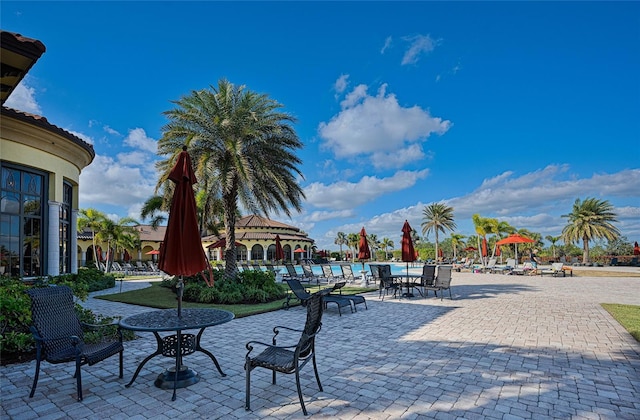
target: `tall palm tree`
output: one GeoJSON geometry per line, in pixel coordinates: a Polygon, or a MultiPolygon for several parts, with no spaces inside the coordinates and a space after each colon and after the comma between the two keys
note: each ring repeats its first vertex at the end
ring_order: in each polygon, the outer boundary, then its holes
{"type": "Polygon", "coordinates": [[[453,231],[456,227],[454,220],[453,208],[442,203],[432,203],[424,207],[423,212],[422,233],[428,237],[428,233],[435,232],[435,256],[438,257],[439,232],[453,231]]]}
{"type": "Polygon", "coordinates": [[[587,198],[583,201],[576,199],[571,213],[561,216],[568,219],[568,223],[564,228],[562,232],[562,237],[565,243],[576,243],[582,240],[583,244],[583,263],[589,263],[589,241],[600,238],[606,239],[610,241],[617,239],[620,235],[620,231],[615,227],[613,223],[617,223],[617,215],[613,210],[613,206],[606,200],[599,200],[595,198],[587,198]]]}
{"type": "Polygon", "coordinates": [[[197,177],[208,194],[221,200],[224,214],[223,219],[226,238],[225,259],[225,278],[235,278],[237,271],[236,261],[235,228],[239,207],[251,212],[268,216],[272,212],[281,212],[290,217],[290,208],[300,211],[304,193],[296,181],[303,176],[298,166],[302,163],[295,153],[302,145],[292,125],[296,120],[290,115],[281,111],[283,105],[263,94],[256,93],[222,79],[216,87],[194,91],[174,102],[176,108],[164,113],[169,121],[162,129],[162,136],[158,143],[158,153],[169,157],[157,165],[162,175],[158,183],[165,183],[172,167],[183,146],[187,146],[193,160],[197,177]]]}
{"type": "Polygon", "coordinates": [[[170,201],[171,197],[166,197],[158,195],[154,195],[145,201],[142,206],[140,215],[142,219],[151,218],[150,225],[155,231],[159,226],[166,221],[166,217],[164,213],[169,211],[170,205],[170,201]]]}
{"type": "Polygon", "coordinates": [[[343,260],[343,252],[342,247],[347,244],[347,235],[343,232],[338,232],[335,239],[334,243],[339,246],[340,252],[340,259],[343,260]]]}
{"type": "Polygon", "coordinates": [[[79,209],[77,221],[77,227],[78,231],[82,231],[88,228],[92,233],[93,256],[94,264],[97,264],[98,258],[96,249],[97,243],[97,234],[102,228],[102,226],[107,217],[103,212],[93,208],[89,208],[85,209],[79,209]]]}
{"type": "Polygon", "coordinates": [[[482,257],[481,242],[480,243],[481,238],[486,240],[486,235],[492,233],[493,228],[495,224],[489,219],[481,217],[479,214],[473,214],[472,217],[472,221],[474,225],[475,230],[478,235],[477,238],[477,243],[478,255],[480,255],[483,266],[485,266],[485,258],[482,257]]]}

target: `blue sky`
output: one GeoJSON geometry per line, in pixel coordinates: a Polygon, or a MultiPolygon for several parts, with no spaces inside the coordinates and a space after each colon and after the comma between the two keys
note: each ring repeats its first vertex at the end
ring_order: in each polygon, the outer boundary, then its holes
{"type": "Polygon", "coordinates": [[[95,145],[96,159],[81,175],[80,208],[95,207],[111,215],[139,217],[140,205],[153,194],[157,176],[154,166],[156,146],[172,102],[193,91],[216,85],[220,78],[270,96],[298,119],[295,128],[302,142],[304,211],[289,218],[274,214],[271,218],[298,226],[314,238],[319,249],[338,249],[333,243],[337,232],[356,233],[363,225],[370,234],[392,239],[399,248],[404,219],[419,231],[424,205],[441,201],[453,207],[459,234],[474,234],[471,216],[476,213],[547,235],[559,236],[575,199],[591,197],[609,200],[617,211],[620,231],[631,241],[640,240],[640,2],[405,2],[234,2],[2,2],[0,22],[3,29],[41,40],[48,49],[5,105],[39,115],[95,145]]]}

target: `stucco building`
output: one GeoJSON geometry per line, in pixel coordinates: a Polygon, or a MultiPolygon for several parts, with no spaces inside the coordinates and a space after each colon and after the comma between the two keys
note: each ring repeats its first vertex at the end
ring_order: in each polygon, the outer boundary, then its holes
{"type": "Polygon", "coordinates": [[[93,146],[74,135],[50,123],[44,117],[5,107],[5,102],[19,83],[46,50],[43,42],[6,31],[0,31],[1,40],[0,153],[0,274],[24,277],[30,277],[78,272],[77,246],[77,211],[79,204],[79,179],[81,170],[90,164],[95,156],[93,146]]]}

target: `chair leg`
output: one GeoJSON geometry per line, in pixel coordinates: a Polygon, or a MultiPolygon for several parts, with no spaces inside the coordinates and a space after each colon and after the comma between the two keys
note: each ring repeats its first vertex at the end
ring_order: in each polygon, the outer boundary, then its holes
{"type": "Polygon", "coordinates": [[[318,385],[320,391],[323,392],[323,388],[321,383],[317,367],[316,359],[315,354],[315,349],[312,357],[312,361],[316,378],[318,385]]]}
{"type": "Polygon", "coordinates": [[[304,402],[301,389],[299,373],[299,369],[296,369],[295,373],[296,383],[299,398],[303,413],[305,416],[308,415],[304,402]]]}
{"type": "Polygon", "coordinates": [[[41,363],[40,358],[37,358],[36,365],[36,367],[34,379],[29,397],[32,398],[35,392],[35,388],[36,389],[39,376],[40,364],[41,363]]]}
{"type": "Polygon", "coordinates": [[[120,351],[119,356],[119,378],[122,379],[123,377],[123,351],[120,351]]]}
{"type": "Polygon", "coordinates": [[[250,375],[251,369],[250,364],[248,360],[246,360],[245,363],[246,378],[245,397],[245,410],[250,410],[250,375]]]}
{"type": "Polygon", "coordinates": [[[75,375],[77,383],[77,401],[82,401],[83,399],[82,391],[81,370],[81,363],[80,356],[76,356],[76,373],[75,375]]]}

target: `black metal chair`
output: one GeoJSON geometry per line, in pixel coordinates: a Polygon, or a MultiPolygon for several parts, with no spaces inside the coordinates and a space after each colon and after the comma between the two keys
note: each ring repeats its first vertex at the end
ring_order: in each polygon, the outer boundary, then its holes
{"type": "Polygon", "coordinates": [[[246,385],[246,394],[245,409],[250,411],[250,376],[253,369],[258,367],[267,369],[272,371],[272,383],[276,384],[276,373],[295,374],[296,383],[299,399],[304,415],[308,415],[303,399],[300,382],[300,370],[311,360],[319,389],[323,391],[318,372],[315,354],[315,339],[321,328],[321,320],[324,307],[323,296],[326,292],[322,291],[312,295],[306,301],[307,314],[304,329],[300,330],[279,326],[273,328],[274,334],[271,344],[255,341],[250,341],[245,345],[248,351],[245,357],[246,385]],[[280,331],[297,332],[302,334],[296,345],[286,346],[277,346],[276,339],[280,331]],[[264,349],[258,354],[251,356],[255,346],[259,346],[264,349]]]}
{"type": "Polygon", "coordinates": [[[353,304],[352,313],[354,309],[357,313],[357,304],[364,304],[366,310],[367,308],[368,310],[366,302],[365,297],[360,295],[343,295],[341,289],[346,285],[346,281],[341,281],[335,283],[330,292],[329,297],[335,296],[341,298],[349,300],[351,304],[353,304]],[[334,295],[335,291],[338,293],[334,295]]]}
{"type": "Polygon", "coordinates": [[[428,287],[433,287],[435,283],[436,275],[436,265],[426,264],[423,267],[423,272],[418,287],[424,291],[420,293],[426,298],[428,294],[428,287]]]}
{"type": "Polygon", "coordinates": [[[450,299],[452,299],[452,295],[450,286],[451,284],[451,277],[452,267],[445,265],[440,265],[437,269],[437,274],[433,286],[425,286],[425,296],[428,290],[433,290],[437,298],[437,291],[442,291],[441,300],[443,300],[444,294],[444,290],[448,290],[450,295],[450,299]]]}
{"type": "Polygon", "coordinates": [[[391,274],[391,270],[390,265],[386,264],[381,265],[370,265],[374,279],[379,281],[379,295],[384,301],[384,297],[388,294],[390,290],[393,290],[393,296],[396,297],[398,291],[401,287],[401,284],[397,283],[394,278],[391,274]]]}
{"type": "MultiPolygon", "coordinates": [[[[36,370],[31,392],[29,396],[33,397],[38,382],[40,366],[42,359],[53,364],[71,362],[75,361],[76,367],[74,376],[77,382],[77,401],[82,401],[83,397],[82,393],[81,366],[85,364],[92,365],[119,353],[119,377],[123,378],[123,346],[121,332],[118,328],[118,339],[104,341],[94,344],[85,343],[83,339],[83,328],[100,329],[109,325],[93,325],[81,323],[75,311],[72,289],[67,286],[54,286],[50,287],[28,289],[27,293],[31,299],[32,320],[34,324],[30,328],[36,342],[36,370]]],[[[118,325],[115,321],[112,325],[118,325]]]]}

